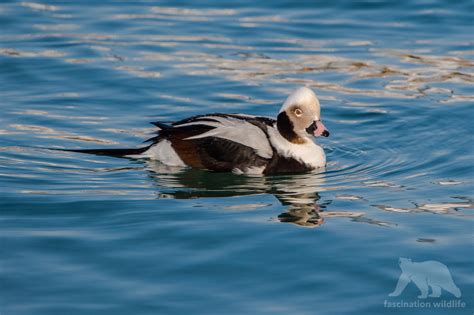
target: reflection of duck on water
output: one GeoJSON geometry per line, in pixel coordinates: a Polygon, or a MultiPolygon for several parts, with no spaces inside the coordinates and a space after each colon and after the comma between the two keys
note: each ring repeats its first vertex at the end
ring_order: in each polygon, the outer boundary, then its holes
{"type": "MultiPolygon", "coordinates": [[[[167,166],[155,161],[147,161],[147,168],[159,191],[159,198],[189,199],[227,197],[264,194],[273,194],[282,205],[286,207],[286,211],[278,215],[278,221],[286,222],[308,227],[315,227],[324,223],[324,218],[328,216],[334,216],[334,213],[324,211],[331,201],[318,204],[320,197],[318,193],[324,182],[324,173],[312,173],[271,176],[241,176],[230,173],[218,173],[208,172],[192,169],[186,169],[167,166]]],[[[353,213],[342,214],[340,212],[338,216],[354,217],[353,213]]]]}

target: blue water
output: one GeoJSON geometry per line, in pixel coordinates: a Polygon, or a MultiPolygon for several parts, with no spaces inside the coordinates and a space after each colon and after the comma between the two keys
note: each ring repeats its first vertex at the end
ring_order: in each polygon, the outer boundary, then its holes
{"type": "Polygon", "coordinates": [[[473,203],[474,67],[472,1],[285,1],[228,3],[224,1],[76,1],[3,1],[0,5],[0,314],[50,314],[472,314],[474,307],[473,203]],[[274,116],[288,93],[303,84],[312,87],[321,99],[323,119],[332,136],[320,141],[329,156],[326,171],[291,176],[249,177],[192,170],[172,170],[154,162],[85,155],[34,148],[104,148],[139,146],[153,131],[150,120],[172,121],[192,115],[218,111],[274,116]],[[459,299],[444,289],[440,298],[417,299],[420,291],[413,282],[397,297],[391,297],[401,273],[398,257],[411,258],[413,262],[438,261],[445,265],[462,294],[459,299]],[[429,302],[415,307],[387,307],[387,302],[429,302]],[[433,302],[462,302],[464,306],[435,307],[433,302]]]}

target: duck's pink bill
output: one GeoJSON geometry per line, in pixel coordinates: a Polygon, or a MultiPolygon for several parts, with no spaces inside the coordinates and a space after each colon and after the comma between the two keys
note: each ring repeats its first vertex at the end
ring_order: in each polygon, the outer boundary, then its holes
{"type": "Polygon", "coordinates": [[[317,120],[319,121],[315,121],[315,126],[316,128],[313,132],[314,136],[318,137],[322,136],[327,137],[329,136],[329,132],[321,121],[317,120]]]}

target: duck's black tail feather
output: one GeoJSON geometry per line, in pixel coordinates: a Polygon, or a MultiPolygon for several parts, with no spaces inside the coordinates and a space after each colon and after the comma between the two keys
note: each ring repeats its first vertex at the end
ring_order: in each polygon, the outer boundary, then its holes
{"type": "Polygon", "coordinates": [[[48,149],[52,150],[70,152],[82,153],[87,154],[102,155],[121,158],[133,155],[138,155],[148,150],[152,146],[148,146],[139,148],[121,149],[123,148],[117,149],[67,149],[51,148],[48,149]]]}

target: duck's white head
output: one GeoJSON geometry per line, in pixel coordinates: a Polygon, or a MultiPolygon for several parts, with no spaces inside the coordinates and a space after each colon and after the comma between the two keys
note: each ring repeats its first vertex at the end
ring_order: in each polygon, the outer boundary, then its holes
{"type": "Polygon", "coordinates": [[[307,138],[310,136],[322,136],[327,137],[329,136],[329,132],[321,121],[320,108],[320,104],[314,92],[310,89],[306,87],[301,87],[288,96],[288,97],[281,108],[277,120],[277,127],[281,135],[291,142],[296,143],[305,143],[307,138]]]}

